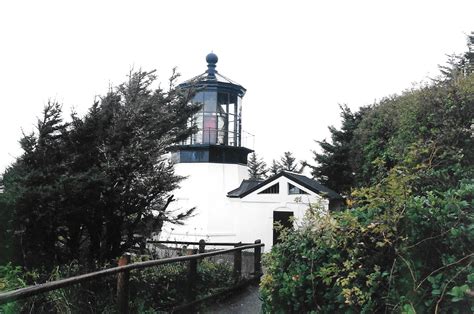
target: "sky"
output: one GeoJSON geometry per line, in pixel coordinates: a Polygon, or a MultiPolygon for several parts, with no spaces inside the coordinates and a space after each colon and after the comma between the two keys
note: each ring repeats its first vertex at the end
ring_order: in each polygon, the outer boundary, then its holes
{"type": "Polygon", "coordinates": [[[247,88],[243,101],[243,130],[253,135],[247,144],[269,163],[290,150],[298,160],[312,161],[312,151],[319,148],[315,142],[329,137],[328,126],[340,124],[339,105],[346,104],[353,110],[409,88],[438,75],[438,65],[446,62],[448,54],[465,52],[466,48],[466,35],[474,30],[474,1],[362,1],[244,1],[183,1],[44,1],[0,1],[0,173],[22,153],[18,143],[23,133],[32,132],[44,106],[49,99],[61,102],[66,116],[73,109],[81,115],[87,112],[97,95],[104,95],[109,87],[122,83],[131,69],[157,70],[159,80],[165,84],[173,68],[177,67],[184,80],[206,71],[205,56],[212,51],[218,55],[217,71],[247,88]]]}

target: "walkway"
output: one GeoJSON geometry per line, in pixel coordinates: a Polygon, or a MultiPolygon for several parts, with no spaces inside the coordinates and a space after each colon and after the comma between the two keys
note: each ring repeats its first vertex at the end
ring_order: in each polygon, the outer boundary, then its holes
{"type": "Polygon", "coordinates": [[[262,302],[259,298],[259,289],[257,285],[250,285],[244,289],[239,293],[220,303],[211,306],[202,311],[203,313],[210,314],[214,313],[233,314],[243,313],[248,314],[256,314],[261,313],[261,308],[262,302]]]}

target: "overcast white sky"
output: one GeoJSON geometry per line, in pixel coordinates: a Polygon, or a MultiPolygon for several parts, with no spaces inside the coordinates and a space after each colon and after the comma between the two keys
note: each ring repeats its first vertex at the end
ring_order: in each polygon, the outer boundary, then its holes
{"type": "Polygon", "coordinates": [[[243,104],[243,129],[255,135],[254,149],[269,162],[286,151],[292,151],[298,159],[310,159],[317,146],[314,141],[328,137],[327,126],[339,124],[339,104],[345,103],[354,109],[407,88],[438,73],[437,65],[446,62],[446,54],[464,52],[466,48],[465,34],[474,30],[474,1],[239,1],[47,1],[1,1],[0,6],[0,172],[21,153],[18,143],[22,129],[30,133],[47,99],[56,99],[62,103],[67,114],[73,106],[81,115],[90,107],[96,95],[105,94],[109,85],[123,83],[130,68],[157,69],[161,82],[165,82],[176,65],[185,80],[206,70],[205,56],[212,50],[219,56],[217,71],[246,87],[247,91],[243,104]]]}

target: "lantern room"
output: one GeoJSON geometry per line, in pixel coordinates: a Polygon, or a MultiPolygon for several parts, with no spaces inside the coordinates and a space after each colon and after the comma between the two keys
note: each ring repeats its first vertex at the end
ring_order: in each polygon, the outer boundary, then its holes
{"type": "Polygon", "coordinates": [[[180,145],[174,155],[174,161],[179,163],[188,162],[210,162],[247,164],[247,154],[252,151],[242,146],[242,121],[241,117],[242,103],[242,98],[246,92],[245,88],[222,75],[216,69],[218,58],[216,54],[211,53],[206,56],[207,70],[202,74],[180,84],[178,88],[197,90],[192,102],[201,105],[201,110],[191,119],[190,124],[196,127],[198,131],[180,145]]]}

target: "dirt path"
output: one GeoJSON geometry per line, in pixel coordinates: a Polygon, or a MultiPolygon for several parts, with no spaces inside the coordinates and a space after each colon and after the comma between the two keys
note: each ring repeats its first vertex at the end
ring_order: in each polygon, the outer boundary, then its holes
{"type": "Polygon", "coordinates": [[[218,304],[213,305],[205,309],[202,313],[210,314],[212,313],[235,314],[239,313],[252,314],[256,314],[261,313],[261,308],[262,302],[259,298],[259,291],[258,286],[254,285],[250,285],[244,289],[239,293],[224,301],[218,304]]]}

